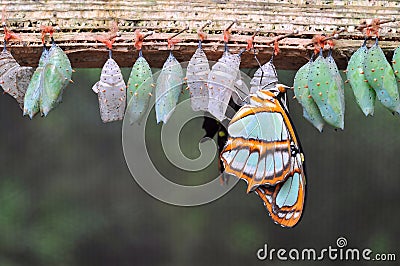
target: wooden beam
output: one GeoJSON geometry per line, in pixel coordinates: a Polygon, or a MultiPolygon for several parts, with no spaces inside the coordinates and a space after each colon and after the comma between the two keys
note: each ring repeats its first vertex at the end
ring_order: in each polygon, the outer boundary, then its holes
{"type": "MultiPolygon", "coordinates": [[[[154,30],[155,34],[146,38],[142,51],[152,67],[161,67],[168,55],[167,38],[187,25],[191,29],[179,37],[182,41],[174,47],[174,55],[181,61],[188,61],[195,51],[198,43],[196,31],[207,20],[212,20],[213,24],[205,29],[209,36],[203,45],[209,60],[217,60],[223,52],[222,31],[233,19],[238,19],[238,24],[233,26],[232,38],[229,44],[231,52],[237,52],[246,46],[246,39],[259,27],[261,32],[254,38],[259,58],[264,62],[270,59],[273,47],[265,44],[276,36],[298,30],[299,35],[280,41],[281,53],[273,60],[278,69],[297,69],[307,61],[313,47],[305,47],[314,34],[330,33],[344,26],[348,31],[340,36],[340,40],[336,41],[334,56],[340,68],[345,68],[348,58],[362,43],[363,35],[355,29],[361,20],[375,18],[400,20],[400,4],[397,0],[377,1],[361,0],[357,1],[287,0],[254,1],[234,0],[209,0],[196,2],[192,1],[170,0],[129,1],[125,0],[104,1],[96,0],[90,1],[74,0],[70,1],[50,0],[37,0],[33,1],[15,0],[2,2],[7,8],[7,24],[10,30],[21,33],[23,44],[14,43],[8,46],[16,58],[22,65],[36,66],[42,49],[40,38],[40,25],[57,25],[61,30],[54,35],[55,40],[67,53],[74,67],[101,67],[107,58],[107,52],[104,46],[95,40],[97,35],[107,31],[112,21],[118,21],[121,34],[114,46],[113,57],[123,67],[131,67],[137,54],[133,46],[134,29],[154,30]]],[[[400,42],[399,21],[382,25],[380,45],[389,58],[400,42]]],[[[257,65],[251,53],[243,53],[241,67],[256,67],[257,65]]]]}

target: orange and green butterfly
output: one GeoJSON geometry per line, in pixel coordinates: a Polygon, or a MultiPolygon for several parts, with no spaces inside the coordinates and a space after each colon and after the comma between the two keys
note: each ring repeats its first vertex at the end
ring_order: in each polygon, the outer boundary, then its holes
{"type": "Polygon", "coordinates": [[[243,106],[232,119],[228,127],[228,140],[221,154],[226,173],[234,175],[248,183],[247,192],[256,192],[262,200],[274,222],[284,227],[293,227],[300,221],[304,207],[306,183],[304,165],[304,156],[296,133],[293,127],[284,101],[283,101],[287,87],[278,83],[275,87],[264,90],[260,90],[250,96],[250,104],[243,106]]]}

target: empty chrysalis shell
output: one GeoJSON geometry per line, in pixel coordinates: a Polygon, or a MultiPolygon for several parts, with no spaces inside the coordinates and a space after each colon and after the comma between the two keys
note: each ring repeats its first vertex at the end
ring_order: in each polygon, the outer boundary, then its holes
{"type": "Polygon", "coordinates": [[[232,54],[226,50],[223,55],[218,61],[212,68],[208,76],[207,84],[209,92],[209,96],[208,111],[215,117],[220,121],[225,120],[225,113],[234,88],[234,84],[237,79],[237,74],[239,70],[240,60],[240,56],[236,54],[232,54]]]}
{"type": "Polygon", "coordinates": [[[40,109],[41,113],[45,116],[62,100],[62,95],[64,90],[70,82],[72,74],[72,70],[70,62],[67,56],[61,48],[54,44],[53,44],[49,50],[48,59],[43,69],[42,84],[43,87],[40,98],[40,109]]]}
{"type": "Polygon", "coordinates": [[[392,61],[392,64],[394,72],[398,79],[400,79],[400,46],[399,46],[395,49],[392,61]]]}
{"type": "Polygon", "coordinates": [[[150,67],[148,63],[143,56],[140,55],[133,66],[130,75],[127,88],[127,97],[128,101],[127,113],[129,117],[130,124],[136,123],[140,123],[149,105],[150,97],[151,99],[154,82],[152,72],[150,67]]]}
{"type": "Polygon", "coordinates": [[[387,60],[382,50],[379,46],[377,40],[376,43],[368,50],[366,58],[364,62],[364,66],[365,76],[369,83],[374,89],[376,93],[378,100],[386,107],[390,110],[395,112],[400,113],[400,104],[399,93],[396,80],[393,69],[387,60]]]}
{"type": "Polygon", "coordinates": [[[308,85],[308,78],[312,61],[310,61],[301,67],[297,72],[294,79],[294,93],[298,102],[303,108],[303,116],[316,128],[321,132],[323,128],[324,124],[324,120],[322,117],[319,109],[312,97],[311,98],[310,91],[308,85]]]}
{"type": "Polygon", "coordinates": [[[242,72],[240,71],[238,71],[237,76],[237,78],[234,84],[234,88],[235,92],[232,95],[232,99],[236,105],[241,106],[249,102],[248,96],[250,93],[250,91],[244,79],[244,77],[247,77],[245,74],[242,78],[242,72]]]}
{"type": "Polygon", "coordinates": [[[18,63],[13,57],[7,50],[3,50],[0,55],[0,83],[2,88],[4,92],[14,97],[19,104],[21,109],[23,108],[24,97],[30,80],[34,70],[30,67],[21,67],[18,63]]]}
{"type": "Polygon", "coordinates": [[[351,57],[348,63],[347,70],[347,79],[348,79],[353,92],[357,103],[365,115],[366,116],[374,114],[374,107],[376,99],[376,93],[375,91],[366,80],[364,68],[364,62],[366,58],[368,50],[365,44],[357,50],[351,57]]]}
{"type": "Polygon", "coordinates": [[[273,88],[278,83],[278,79],[275,67],[273,63],[272,59],[266,63],[259,68],[258,68],[253,77],[250,83],[251,87],[249,92],[253,94],[260,90],[265,89],[273,88]]]}
{"type": "Polygon", "coordinates": [[[311,95],[318,107],[322,116],[327,123],[337,128],[344,129],[344,111],[343,92],[337,76],[333,72],[332,63],[328,61],[329,58],[325,59],[321,54],[311,65],[308,80],[308,85],[311,95]]]}
{"type": "Polygon", "coordinates": [[[157,80],[156,89],[156,101],[155,106],[157,122],[158,123],[162,121],[166,123],[172,114],[175,108],[182,90],[183,80],[184,76],[182,67],[175,57],[174,57],[171,52],[163,66],[160,74],[157,80]]]}
{"type": "Polygon", "coordinates": [[[24,104],[23,115],[28,115],[32,119],[34,115],[38,113],[40,109],[40,99],[42,92],[43,88],[43,84],[44,68],[48,61],[49,57],[49,49],[44,48],[37,67],[32,76],[25,94],[24,99],[24,104]]]}
{"type": "Polygon", "coordinates": [[[109,122],[123,120],[126,103],[126,88],[121,71],[117,63],[110,57],[106,62],[102,69],[100,79],[92,88],[93,91],[98,94],[99,105],[100,111],[101,119],[104,123],[109,122]]]}
{"type": "Polygon", "coordinates": [[[191,106],[194,111],[198,111],[201,110],[206,111],[208,107],[209,96],[208,89],[206,85],[208,76],[210,71],[209,63],[205,53],[200,46],[194,54],[190,60],[187,67],[187,72],[186,74],[188,87],[190,92],[191,106]]]}

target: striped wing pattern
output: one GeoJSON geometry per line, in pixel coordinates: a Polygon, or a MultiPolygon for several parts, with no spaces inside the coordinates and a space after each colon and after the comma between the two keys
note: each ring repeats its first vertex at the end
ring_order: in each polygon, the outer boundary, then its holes
{"type": "Polygon", "coordinates": [[[232,119],[228,127],[229,138],[221,154],[226,173],[232,174],[246,181],[248,185],[247,192],[254,191],[260,196],[274,221],[282,226],[293,227],[299,220],[303,210],[305,190],[305,176],[303,168],[303,156],[295,133],[285,109],[271,91],[261,90],[250,96],[250,104],[242,107],[232,119]]]}

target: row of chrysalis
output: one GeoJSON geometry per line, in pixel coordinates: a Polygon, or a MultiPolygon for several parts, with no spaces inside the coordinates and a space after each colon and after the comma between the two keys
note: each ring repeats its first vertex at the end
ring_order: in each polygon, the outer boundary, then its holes
{"type": "MultiPolygon", "coordinates": [[[[295,76],[294,83],[294,91],[296,98],[303,108],[303,116],[321,132],[325,123],[337,128],[344,129],[344,115],[345,111],[344,94],[344,84],[330,51],[328,57],[323,57],[321,49],[319,56],[316,60],[312,59],[298,70],[295,76]]],[[[396,77],[400,79],[400,64],[395,62],[400,62],[400,46],[395,50],[391,67],[378,43],[377,38],[375,44],[368,49],[365,41],[361,47],[350,57],[346,71],[347,77],[357,102],[362,111],[366,116],[374,114],[374,109],[376,98],[388,109],[393,112],[400,113],[400,103],[399,92],[396,77]]]]}

